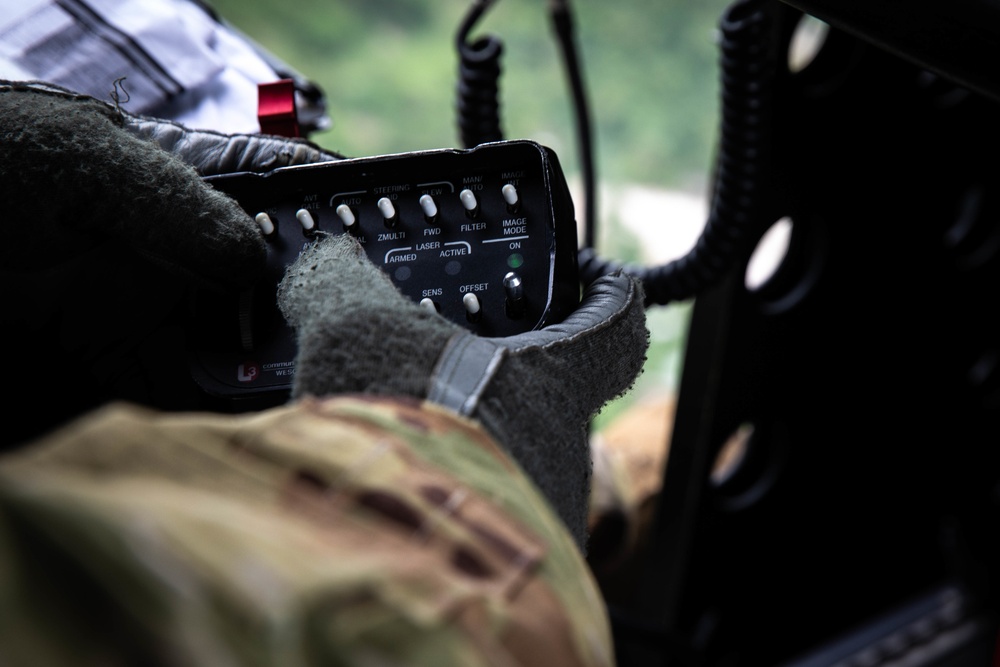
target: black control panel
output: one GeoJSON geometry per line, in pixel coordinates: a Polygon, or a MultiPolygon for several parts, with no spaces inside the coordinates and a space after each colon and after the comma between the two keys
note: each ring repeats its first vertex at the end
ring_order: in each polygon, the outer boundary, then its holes
{"type": "MultiPolygon", "coordinates": [[[[236,400],[267,394],[283,401],[292,381],[296,352],[294,333],[285,323],[275,302],[276,288],[287,266],[307,247],[326,234],[350,234],[356,237],[372,262],[383,270],[406,297],[483,337],[504,337],[562,321],[579,304],[580,288],[577,267],[577,229],[572,200],[556,156],[550,149],[530,141],[504,141],[484,144],[468,150],[446,149],[342,160],[276,169],[267,173],[239,173],[205,178],[212,186],[234,198],[260,224],[269,249],[267,275],[255,289],[236,298],[200,295],[193,312],[193,375],[200,386],[212,396],[236,400]]],[[[378,341],[358,341],[365,345],[377,345],[378,341]]]]}

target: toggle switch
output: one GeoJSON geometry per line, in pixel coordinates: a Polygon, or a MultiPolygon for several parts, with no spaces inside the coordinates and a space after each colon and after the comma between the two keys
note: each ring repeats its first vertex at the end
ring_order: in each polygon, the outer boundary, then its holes
{"type": "Polygon", "coordinates": [[[345,204],[341,204],[336,207],[336,213],[342,222],[345,231],[353,231],[356,229],[357,219],[353,210],[351,207],[345,204]]]}
{"type": "Polygon", "coordinates": [[[465,308],[467,321],[472,322],[478,322],[481,318],[482,311],[480,302],[477,296],[473,292],[468,292],[463,297],[463,304],[465,308]]]}
{"type": "Polygon", "coordinates": [[[524,314],[524,290],[521,277],[516,272],[508,272],[503,279],[503,284],[506,296],[505,303],[505,311],[508,318],[513,319],[520,319],[524,314]]]}
{"type": "Polygon", "coordinates": [[[436,221],[438,213],[438,209],[432,196],[428,194],[424,194],[418,200],[425,217],[426,222],[430,224],[436,221]]]}
{"type": "Polygon", "coordinates": [[[508,212],[513,213],[519,209],[520,205],[519,195],[515,186],[508,183],[501,188],[501,192],[507,207],[508,212]]]}
{"type": "Polygon", "coordinates": [[[316,228],[316,223],[311,213],[305,209],[299,209],[295,215],[296,218],[300,223],[305,233],[310,234],[314,232],[316,228]]]}
{"type": "Polygon", "coordinates": [[[383,197],[378,200],[377,205],[382,216],[386,227],[393,228],[398,221],[398,214],[391,200],[385,197],[383,197]]]}
{"type": "Polygon", "coordinates": [[[275,232],[276,227],[274,222],[266,212],[260,212],[255,216],[255,220],[265,237],[270,236],[275,232]]]}
{"type": "Polygon", "coordinates": [[[439,313],[439,308],[438,304],[429,298],[425,297],[419,303],[420,306],[431,312],[435,313],[439,313]]]}
{"type": "Polygon", "coordinates": [[[460,199],[466,211],[467,217],[474,218],[478,215],[479,209],[479,203],[475,194],[470,189],[463,189],[460,193],[460,199]]]}

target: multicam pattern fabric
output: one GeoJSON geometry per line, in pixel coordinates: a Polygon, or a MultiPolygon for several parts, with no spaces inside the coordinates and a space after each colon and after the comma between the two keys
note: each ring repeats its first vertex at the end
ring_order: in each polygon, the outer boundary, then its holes
{"type": "Polygon", "coordinates": [[[0,665],[141,665],[150,666],[463,665],[613,665],[605,607],[580,552],[538,492],[517,466],[481,428],[432,404],[360,397],[307,400],[253,415],[163,414],[124,404],[111,405],[60,432],[0,460],[0,665]]]}

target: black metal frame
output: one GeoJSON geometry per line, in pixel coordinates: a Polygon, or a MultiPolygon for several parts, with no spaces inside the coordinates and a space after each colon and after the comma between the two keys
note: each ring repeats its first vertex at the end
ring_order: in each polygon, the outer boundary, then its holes
{"type": "MultiPolygon", "coordinates": [[[[755,291],[744,285],[745,263],[695,300],[664,486],[640,589],[611,607],[621,665],[749,665],[888,664],[906,653],[917,664],[989,665],[996,638],[1000,565],[1000,238],[1000,106],[993,98],[863,35],[834,24],[818,57],[801,72],[780,71],[774,86],[773,220],[787,215],[793,227],[789,251],[773,276],[755,291]],[[723,482],[712,481],[713,464],[724,442],[742,426],[753,428],[738,469],[723,482]],[[928,651],[929,641],[959,627],[973,627],[945,653],[928,651]],[[925,631],[923,636],[889,620],[903,618],[925,631]]],[[[773,3],[775,43],[785,49],[802,14],[786,3],[773,3]]]]}

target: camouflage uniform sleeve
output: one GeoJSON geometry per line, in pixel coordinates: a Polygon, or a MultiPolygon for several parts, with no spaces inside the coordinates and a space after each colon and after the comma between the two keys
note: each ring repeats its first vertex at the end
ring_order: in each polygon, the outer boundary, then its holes
{"type": "Polygon", "coordinates": [[[614,665],[608,621],[596,585],[572,539],[520,469],[479,426],[427,403],[354,397],[299,402],[253,415],[163,414],[124,404],[111,405],[47,438],[0,459],[0,665],[137,664],[168,667],[355,665],[461,666],[496,665],[614,665]]]}

